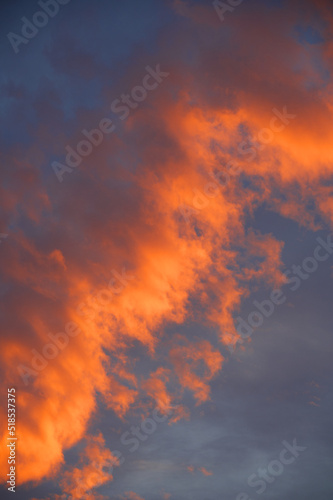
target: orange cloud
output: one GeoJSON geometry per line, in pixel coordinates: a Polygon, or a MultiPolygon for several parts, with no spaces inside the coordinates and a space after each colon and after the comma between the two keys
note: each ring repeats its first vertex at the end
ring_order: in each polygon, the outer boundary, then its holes
{"type": "Polygon", "coordinates": [[[103,498],[99,495],[95,495],[91,490],[113,479],[111,471],[114,465],[118,465],[118,460],[109,450],[105,448],[105,443],[101,433],[97,436],[91,436],[87,438],[87,444],[80,456],[80,468],[75,468],[65,471],[62,478],[61,483],[64,492],[70,495],[75,499],[87,498],[91,499],[103,498]]]}
{"type": "Polygon", "coordinates": [[[130,491],[131,492],[127,492],[120,498],[123,500],[144,500],[143,498],[135,493],[130,491]]]}
{"type": "MultiPolygon", "coordinates": [[[[287,17],[282,10],[274,28],[267,25],[264,7],[253,26],[242,11],[230,17],[230,43],[238,36],[233,52],[222,54],[204,35],[205,45],[197,52],[198,74],[176,57],[170,68],[170,93],[152,95],[150,108],[142,108],[125,123],[125,139],[114,137],[94,154],[95,169],[82,165],[78,185],[69,183],[60,190],[49,184],[43,185],[38,166],[13,158],[4,158],[11,168],[6,189],[1,188],[6,222],[16,227],[1,250],[0,268],[4,278],[3,327],[6,334],[0,338],[0,365],[4,385],[17,387],[17,415],[25,415],[18,427],[19,483],[55,477],[64,466],[64,452],[86,436],[90,419],[98,409],[96,394],[100,394],[108,407],[123,419],[143,394],[168,409],[185,389],[192,391],[198,405],[210,398],[210,383],[223,366],[223,357],[209,340],[199,341],[174,335],[167,355],[161,356],[158,350],[168,344],[164,326],[192,320],[217,328],[220,342],[229,345],[238,339],[232,318],[254,283],[281,284],[283,244],[271,235],[248,229],[258,208],[264,207],[312,229],[333,223],[332,189],[327,186],[332,174],[332,115],[333,109],[332,84],[324,85],[311,60],[319,55],[325,67],[330,67],[333,59],[332,40],[310,51],[286,36],[281,26],[289,32],[301,4],[297,1],[287,17]],[[260,142],[261,132],[271,125],[274,107],[281,113],[284,106],[296,117],[267,144],[260,142]],[[51,342],[49,335],[62,334],[69,321],[77,324],[78,334],[70,338],[67,346],[42,362],[40,355],[51,342]],[[147,355],[161,365],[139,381],[130,350],[139,344],[147,355]],[[47,364],[25,385],[16,367],[22,365],[31,367],[34,358],[37,365],[47,364]],[[124,153],[130,166],[133,158],[141,158],[136,168],[124,168],[117,159],[124,153]],[[114,177],[110,179],[109,157],[114,158],[114,177]],[[291,71],[296,61],[303,61],[298,72],[291,71]],[[21,224],[21,203],[28,222],[21,224]],[[271,40],[267,48],[261,40],[271,40]],[[246,64],[238,64],[240,54],[246,64]]],[[[113,478],[102,471],[113,459],[101,436],[89,439],[79,467],[64,472],[63,489],[74,496],[77,480],[88,490],[113,478]]],[[[207,9],[178,0],[172,5],[179,15],[212,30],[215,23],[207,9]]],[[[1,409],[0,469],[4,480],[6,468],[5,443],[6,439],[5,412],[1,409]]],[[[186,35],[176,33],[173,43],[185,48],[193,35],[190,28],[186,35]]],[[[180,405],[171,422],[188,417],[188,411],[180,405]]],[[[315,7],[328,14],[329,2],[316,2],[315,7]]],[[[327,30],[333,27],[332,15],[327,15],[327,30]]],[[[90,114],[79,116],[88,122],[90,114]]]]}
{"type": "Polygon", "coordinates": [[[203,467],[202,467],[198,469],[200,470],[198,471],[202,472],[202,474],[206,476],[210,476],[214,474],[210,471],[209,471],[203,467]]]}
{"type": "Polygon", "coordinates": [[[190,389],[194,393],[197,403],[201,403],[209,399],[210,388],[208,382],[221,370],[223,358],[219,351],[214,349],[208,341],[194,342],[190,343],[185,340],[185,345],[172,348],[169,353],[170,359],[173,364],[180,383],[185,388],[190,389]]]}

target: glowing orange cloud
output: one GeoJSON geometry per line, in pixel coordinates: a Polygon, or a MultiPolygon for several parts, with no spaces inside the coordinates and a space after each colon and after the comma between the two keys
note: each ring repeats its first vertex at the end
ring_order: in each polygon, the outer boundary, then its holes
{"type": "Polygon", "coordinates": [[[63,477],[61,484],[64,491],[75,499],[87,498],[92,499],[97,499],[91,491],[94,488],[112,480],[112,474],[109,472],[113,465],[117,465],[118,461],[105,446],[104,440],[101,434],[100,435],[88,438],[87,444],[80,456],[80,468],[74,468],[66,472],[63,477]]]}
{"type": "Polygon", "coordinates": [[[198,471],[202,472],[202,474],[206,476],[210,476],[214,474],[210,471],[209,471],[203,467],[202,467],[198,469],[200,470],[198,471]]]}
{"type": "MultiPolygon", "coordinates": [[[[113,459],[101,436],[93,437],[88,434],[89,420],[98,410],[96,393],[100,395],[110,410],[123,420],[143,394],[166,409],[180,398],[185,389],[192,392],[197,404],[210,400],[210,381],[221,371],[224,359],[212,340],[187,339],[180,335],[166,338],[165,325],[180,325],[188,320],[215,327],[220,341],[228,345],[238,339],[232,318],[254,284],[281,285],[283,244],[271,235],[248,229],[258,208],[263,206],[312,229],[333,223],[332,188],[327,186],[333,172],[332,86],[320,85],[318,91],[310,91],[307,82],[322,82],[310,62],[313,54],[272,28],[272,43],[283,41],[283,54],[277,54],[273,66],[270,50],[262,46],[267,23],[249,26],[242,12],[230,20],[230,26],[235,29],[246,60],[251,60],[253,50],[262,66],[240,68],[233,52],[222,55],[209,45],[197,53],[205,81],[177,60],[170,69],[170,93],[155,95],[149,108],[142,108],[127,120],[124,129],[128,144],[116,137],[96,152],[94,171],[82,165],[79,189],[69,183],[60,193],[51,186],[42,184],[37,167],[23,164],[14,158],[15,171],[7,190],[1,189],[8,220],[20,221],[20,203],[24,203],[25,215],[34,230],[18,229],[2,247],[0,265],[4,280],[4,335],[0,340],[0,362],[4,385],[17,387],[19,415],[24,415],[18,428],[19,482],[37,481],[63,474],[62,488],[76,498],[77,481],[88,491],[113,478],[103,471],[103,464],[111,464],[113,459]],[[61,333],[68,322],[74,322],[79,332],[26,386],[16,368],[20,365],[31,366],[32,358],[51,342],[49,334],[61,333]],[[271,126],[275,108],[282,114],[284,106],[296,117],[268,143],[260,142],[260,131],[271,126]],[[139,344],[148,357],[161,364],[145,377],[138,378],[130,350],[139,344]],[[63,453],[85,437],[88,444],[78,466],[67,471],[63,453]],[[136,169],[124,168],[115,161],[122,153],[141,159],[136,169]],[[289,70],[299,58],[305,63],[297,75],[289,70]],[[114,175],[111,179],[107,158],[115,157],[114,175]],[[133,278],[124,281],[123,269],[133,278]],[[160,347],[168,347],[163,356],[160,347]]],[[[209,13],[202,17],[202,8],[189,11],[187,3],[178,1],[173,4],[180,17],[190,18],[195,25],[216,26],[209,13]]],[[[4,479],[7,464],[5,415],[1,408],[0,468],[4,479]]],[[[333,59],[333,45],[330,40],[320,51],[323,62],[329,67],[333,59]]],[[[172,421],[188,417],[188,411],[180,405],[172,421]]],[[[320,1],[320,10],[330,5],[320,1]]],[[[291,9],[290,23],[296,17],[291,9]]],[[[180,33],[176,40],[185,43],[180,33]]],[[[201,467],[202,474],[212,474],[201,467]]],[[[327,22],[333,27],[332,15],[327,22]]]]}
{"type": "Polygon", "coordinates": [[[201,403],[209,399],[210,388],[208,382],[221,370],[223,358],[219,351],[213,349],[210,343],[205,341],[190,344],[186,341],[184,346],[175,347],[170,350],[170,359],[173,364],[180,383],[183,387],[192,390],[198,403],[201,403]],[[203,367],[203,373],[198,374],[195,370],[203,367]]]}

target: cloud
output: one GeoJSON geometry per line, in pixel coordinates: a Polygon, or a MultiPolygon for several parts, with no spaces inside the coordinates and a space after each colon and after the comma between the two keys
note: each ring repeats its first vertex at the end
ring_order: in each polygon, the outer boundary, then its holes
{"type": "Polygon", "coordinates": [[[210,476],[214,474],[212,472],[207,470],[206,468],[202,467],[198,469],[200,470],[198,471],[203,472],[201,473],[205,476],[210,476]]]}
{"type": "MultiPolygon", "coordinates": [[[[223,357],[218,350],[214,350],[209,342],[205,341],[195,343],[194,341],[190,344],[187,340],[184,346],[173,347],[169,354],[180,383],[183,387],[192,390],[198,403],[201,403],[209,399],[210,388],[208,382],[218,373],[222,366],[223,357]]],[[[178,339],[180,344],[183,339],[178,339]]]]}
{"type": "MultiPolygon", "coordinates": [[[[99,411],[99,397],[116,416],[123,420],[142,397],[168,408],[189,390],[198,404],[209,401],[211,381],[220,373],[224,360],[219,348],[238,340],[233,318],[244,299],[254,287],[281,285],[283,243],[269,233],[260,233],[254,222],[256,211],[263,207],[314,230],[332,222],[332,189],[328,186],[332,173],[332,87],[324,82],[333,54],[328,28],[321,28],[325,42],[308,49],[289,34],[295,20],[305,23],[314,6],[309,2],[304,15],[298,5],[277,11],[274,25],[267,23],[268,8],[254,9],[250,18],[246,6],[229,16],[227,32],[215,25],[206,6],[177,1],[172,5],[177,14],[175,36],[166,44],[167,32],[162,30],[158,37],[159,61],[170,74],[166,86],[150,96],[109,141],[104,143],[61,186],[44,172],[48,152],[59,154],[67,144],[77,144],[81,128],[97,122],[99,111],[79,108],[69,128],[62,130],[62,111],[54,115],[52,109],[61,97],[48,81],[45,94],[33,98],[39,124],[29,130],[28,144],[7,149],[3,162],[6,184],[1,190],[4,206],[0,221],[10,236],[1,249],[0,269],[3,275],[2,298],[1,372],[5,385],[17,387],[18,415],[25,415],[18,428],[20,472],[18,479],[21,483],[55,477],[65,467],[63,489],[74,495],[76,479],[90,489],[113,478],[102,470],[113,459],[101,436],[89,436],[90,419],[99,411]],[[16,367],[32,365],[50,342],[49,334],[62,333],[67,322],[75,322],[79,332],[55,357],[47,359],[47,364],[26,387],[16,367]],[[180,325],[190,320],[215,330],[221,347],[216,347],[216,338],[201,340],[193,336],[173,335],[171,341],[166,327],[180,325]],[[281,115],[285,106],[295,117],[278,133],[268,145],[260,141],[260,131],[269,127],[276,108],[281,115]],[[78,467],[65,464],[64,452],[86,437],[87,445],[78,467]],[[135,349],[141,348],[154,367],[145,375],[137,369],[135,349]],[[226,169],[230,161],[239,171],[226,169]],[[134,279],[123,278],[123,269],[134,279]],[[46,96],[50,98],[49,107],[44,107],[46,96]],[[102,467],[91,467],[94,460],[102,467]]],[[[74,75],[79,67],[84,78],[96,70],[93,59],[77,46],[65,60],[51,51],[47,56],[56,70],[74,75]]],[[[129,88],[141,78],[148,54],[139,54],[124,77],[129,88]]],[[[109,91],[108,71],[99,76],[104,97],[109,91]]],[[[181,405],[172,422],[189,417],[189,411],[181,405]]],[[[325,13],[329,4],[321,1],[315,9],[325,13]]],[[[13,107],[15,121],[25,111],[13,107]]],[[[6,456],[1,452],[1,470],[5,471],[6,456]]],[[[332,26],[332,16],[326,22],[332,26]]]]}
{"type": "Polygon", "coordinates": [[[204,467],[195,467],[192,465],[188,466],[187,465],[187,469],[190,473],[194,473],[195,469],[196,469],[200,472],[205,476],[212,476],[213,474],[213,472],[209,471],[204,467]]]}
{"type": "Polygon", "coordinates": [[[145,500],[140,496],[138,495],[134,492],[129,491],[124,494],[124,496],[121,496],[121,500],[145,500]]]}
{"type": "Polygon", "coordinates": [[[81,499],[87,494],[87,499],[107,498],[100,495],[95,496],[95,493],[90,491],[96,487],[106,483],[113,479],[112,473],[113,465],[117,466],[119,463],[118,459],[105,447],[104,437],[100,434],[96,436],[88,436],[87,443],[84,449],[81,453],[79,462],[80,466],[68,470],[64,473],[61,481],[61,485],[64,492],[70,495],[75,499],[81,499]]]}

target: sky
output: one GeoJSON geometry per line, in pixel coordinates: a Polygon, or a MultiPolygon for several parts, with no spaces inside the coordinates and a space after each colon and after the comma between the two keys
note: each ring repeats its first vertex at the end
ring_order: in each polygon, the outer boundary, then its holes
{"type": "Polygon", "coordinates": [[[14,0],[1,2],[1,56],[2,64],[0,106],[2,116],[0,210],[0,383],[0,497],[33,500],[313,500],[331,500],[333,492],[332,367],[333,187],[333,7],[330,0],[231,0],[227,1],[177,0],[98,0],[14,0]]]}

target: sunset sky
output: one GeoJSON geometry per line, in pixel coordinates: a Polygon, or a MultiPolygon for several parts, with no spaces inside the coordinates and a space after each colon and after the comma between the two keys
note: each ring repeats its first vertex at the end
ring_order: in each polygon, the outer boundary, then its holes
{"type": "Polygon", "coordinates": [[[0,498],[12,498],[8,486],[7,388],[16,388],[16,500],[239,500],[329,500],[333,499],[332,360],[333,194],[333,3],[329,0],[140,0],[10,0],[1,2],[1,109],[2,117],[1,154],[0,265],[1,272],[0,401],[0,498]]]}

